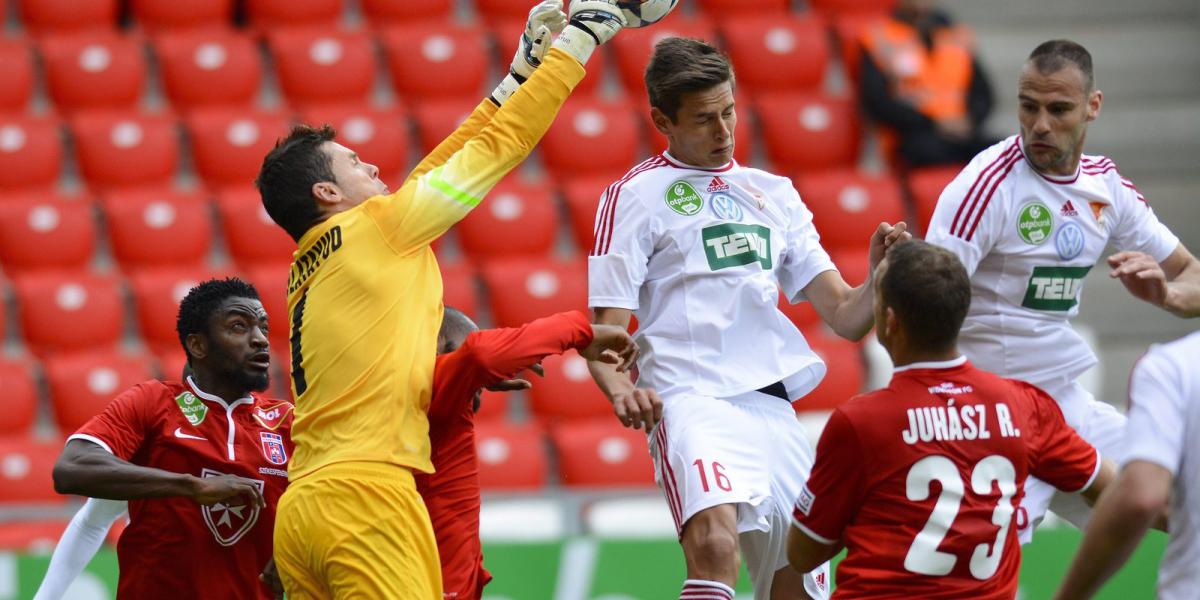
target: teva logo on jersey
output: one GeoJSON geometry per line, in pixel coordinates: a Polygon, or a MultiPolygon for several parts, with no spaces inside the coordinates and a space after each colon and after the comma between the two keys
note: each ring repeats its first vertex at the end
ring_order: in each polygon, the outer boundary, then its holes
{"type": "Polygon", "coordinates": [[[703,199],[691,184],[681,180],[673,183],[668,187],[665,197],[666,204],[674,211],[684,216],[691,216],[700,212],[703,207],[703,199]]]}
{"type": "Polygon", "coordinates": [[[1035,267],[1029,282],[1026,294],[1022,303],[1022,307],[1046,311],[1067,311],[1078,304],[1078,297],[1083,285],[1083,280],[1092,266],[1082,267],[1035,267]]]}
{"type": "Polygon", "coordinates": [[[1078,216],[1078,213],[1069,199],[1063,206],[1060,212],[1060,215],[1066,217],[1074,217],[1078,216]]]}
{"type": "Polygon", "coordinates": [[[1042,202],[1034,201],[1023,206],[1019,214],[1017,225],[1018,233],[1022,240],[1029,244],[1040,245],[1048,239],[1053,228],[1053,217],[1051,212],[1042,202]]]}
{"type": "Polygon", "coordinates": [[[760,225],[748,225],[732,223],[724,223],[707,227],[702,230],[702,237],[704,248],[710,269],[714,271],[759,262],[764,270],[772,269],[772,256],[770,246],[770,229],[760,225]]]}
{"type": "Polygon", "coordinates": [[[271,463],[277,465],[285,465],[287,462],[287,457],[282,435],[275,433],[264,431],[260,433],[260,441],[264,456],[271,463]]]}
{"type": "Polygon", "coordinates": [[[196,426],[203,422],[208,412],[208,408],[206,404],[190,392],[186,391],[177,396],[175,400],[186,418],[191,425],[196,426]]]}
{"type": "MultiPolygon", "coordinates": [[[[206,525],[218,543],[223,546],[230,546],[238,542],[256,523],[260,510],[256,503],[248,503],[240,497],[228,503],[221,502],[208,506],[201,506],[203,519],[206,525]]],[[[201,478],[219,477],[227,474],[206,468],[202,468],[201,478]]],[[[262,493],[264,487],[264,482],[260,480],[252,480],[262,493]]]]}
{"type": "Polygon", "coordinates": [[[710,193],[729,191],[730,186],[718,176],[714,176],[707,187],[707,192],[710,193]]]}

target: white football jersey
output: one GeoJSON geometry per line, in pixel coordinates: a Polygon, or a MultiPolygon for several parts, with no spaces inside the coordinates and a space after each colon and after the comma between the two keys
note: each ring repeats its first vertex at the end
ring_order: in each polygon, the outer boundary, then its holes
{"type": "Polygon", "coordinates": [[[1170,600],[1193,599],[1200,588],[1200,526],[1200,472],[1195,468],[1200,461],[1200,372],[1195,367],[1196,357],[1200,356],[1200,333],[1195,333],[1171,343],[1153,346],[1138,363],[1131,376],[1129,418],[1126,430],[1127,455],[1124,463],[1136,460],[1147,461],[1167,469],[1175,476],[1170,504],[1170,539],[1159,569],[1158,598],[1170,600]]]}
{"type": "Polygon", "coordinates": [[[960,348],[975,365],[1003,376],[1022,379],[1038,385],[1074,379],[1098,362],[1092,351],[1068,323],[1077,314],[1085,275],[1098,261],[1110,240],[1118,249],[1145,252],[1161,263],[1178,246],[1178,240],[1157,218],[1147,202],[1129,181],[1121,177],[1111,159],[1085,154],[1074,177],[1055,177],[1038,173],[1024,157],[1019,137],[1014,135],[978,154],[941,194],[925,239],[952,250],[961,259],[972,279],[972,301],[960,338],[960,348]]]}
{"type": "Polygon", "coordinates": [[[825,365],[778,307],[779,289],[793,302],[804,300],[802,290],[821,272],[836,269],[821,245],[811,217],[789,179],[733,163],[713,171],[686,166],[664,153],[640,164],[606,190],[597,213],[595,246],[588,260],[589,306],[631,309],[639,322],[635,337],[641,349],[638,385],[666,393],[689,391],[712,397],[730,397],[782,381],[793,400],[811,391],[826,373],[825,365]]]}

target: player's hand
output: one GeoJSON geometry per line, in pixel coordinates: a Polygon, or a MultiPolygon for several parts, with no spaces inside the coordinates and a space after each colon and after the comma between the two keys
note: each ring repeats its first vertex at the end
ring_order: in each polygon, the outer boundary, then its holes
{"type": "Polygon", "coordinates": [[[625,18],[616,0],[570,0],[568,8],[568,25],[584,32],[592,38],[596,45],[601,45],[613,38],[626,24],[625,18]]]}
{"type": "Polygon", "coordinates": [[[228,502],[239,497],[260,508],[265,507],[265,501],[260,488],[255,480],[232,475],[221,475],[216,477],[194,478],[191,498],[201,505],[210,505],[222,502],[228,502]]]}
{"type": "Polygon", "coordinates": [[[610,399],[613,405],[615,414],[624,426],[636,429],[643,428],[648,434],[661,419],[663,408],[662,402],[655,390],[634,388],[629,390],[615,393],[610,399]]]}
{"type": "Polygon", "coordinates": [[[1134,296],[1155,306],[1164,307],[1168,295],[1167,277],[1160,264],[1149,255],[1143,252],[1123,251],[1108,257],[1107,262],[1111,268],[1110,277],[1119,279],[1126,289],[1134,296]]]}
{"type": "Polygon", "coordinates": [[[891,247],[900,242],[912,239],[912,235],[908,232],[906,223],[902,221],[892,225],[885,222],[881,222],[872,236],[870,243],[869,256],[869,273],[874,273],[876,268],[891,247]]]}
{"type": "Polygon", "coordinates": [[[272,557],[266,565],[258,578],[270,588],[274,596],[278,600],[283,600],[285,592],[274,560],[272,557]]]}
{"type": "Polygon", "coordinates": [[[559,34],[567,24],[567,17],[562,11],[563,5],[562,0],[544,0],[531,10],[517,50],[510,67],[510,72],[521,82],[528,78],[540,64],[552,41],[552,34],[559,34]]]}
{"type": "Polygon", "coordinates": [[[618,372],[625,372],[634,365],[639,354],[639,350],[633,339],[624,328],[614,325],[592,324],[593,340],[588,346],[580,350],[580,354],[590,361],[595,361],[615,365],[618,372]]]}
{"type": "MultiPolygon", "coordinates": [[[[510,378],[484,386],[488,391],[507,392],[528,389],[532,388],[532,383],[528,380],[524,378],[510,378]]],[[[544,369],[540,363],[536,363],[527,368],[539,377],[545,377],[544,369]]]]}

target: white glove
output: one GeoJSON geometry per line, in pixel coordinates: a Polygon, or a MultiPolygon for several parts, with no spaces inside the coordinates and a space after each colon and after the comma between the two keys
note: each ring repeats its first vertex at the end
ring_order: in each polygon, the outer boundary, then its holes
{"type": "Polygon", "coordinates": [[[562,11],[562,0],[544,0],[530,11],[526,26],[519,43],[518,48],[510,67],[510,73],[522,84],[540,64],[552,40],[551,35],[560,33],[567,24],[567,17],[562,11]]]}
{"type": "Polygon", "coordinates": [[[553,46],[569,53],[582,63],[586,63],[597,46],[611,40],[626,24],[626,20],[616,0],[570,0],[568,25],[555,41],[553,46]]]}

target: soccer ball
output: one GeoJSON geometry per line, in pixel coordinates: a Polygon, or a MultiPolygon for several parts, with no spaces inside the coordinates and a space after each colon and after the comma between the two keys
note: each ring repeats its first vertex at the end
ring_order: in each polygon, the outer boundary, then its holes
{"type": "Polygon", "coordinates": [[[680,0],[618,0],[617,5],[621,8],[627,23],[626,27],[633,28],[645,27],[656,23],[668,15],[678,4],[680,0]]]}

